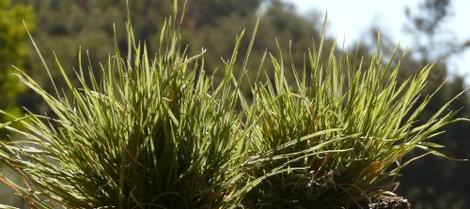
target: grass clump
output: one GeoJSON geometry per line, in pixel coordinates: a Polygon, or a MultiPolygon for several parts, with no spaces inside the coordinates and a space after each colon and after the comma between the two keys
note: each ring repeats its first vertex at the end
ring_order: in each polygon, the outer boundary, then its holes
{"type": "Polygon", "coordinates": [[[434,149],[442,147],[427,140],[444,132],[443,127],[458,120],[453,118],[453,113],[446,110],[451,101],[441,108],[427,121],[418,121],[418,118],[430,100],[432,96],[423,97],[420,92],[425,88],[432,65],[427,66],[416,75],[401,83],[397,82],[399,65],[395,54],[388,63],[384,63],[380,53],[374,54],[369,63],[356,64],[351,54],[347,54],[345,58],[337,58],[334,45],[328,54],[321,42],[319,47],[315,47],[310,50],[307,57],[307,63],[299,73],[295,66],[286,67],[282,55],[278,58],[272,56],[271,60],[275,71],[273,80],[253,87],[254,103],[247,111],[258,120],[257,129],[258,135],[252,143],[252,152],[257,155],[252,161],[253,168],[250,173],[253,178],[264,178],[249,194],[246,200],[256,208],[325,208],[356,207],[360,204],[371,200],[378,191],[393,190],[394,179],[403,167],[419,157],[403,162],[402,158],[416,148],[424,150],[428,154],[444,155],[434,149]],[[286,71],[290,71],[295,77],[290,83],[286,77],[286,71]],[[326,55],[326,62],[320,59],[326,55]]]}
{"type": "Polygon", "coordinates": [[[75,72],[79,84],[75,86],[58,61],[57,66],[67,84],[66,94],[56,89],[57,95],[51,95],[24,73],[20,77],[23,82],[42,97],[53,112],[54,118],[29,113],[21,122],[27,131],[21,131],[7,125],[6,128],[19,135],[22,139],[1,143],[0,158],[25,178],[27,186],[15,185],[7,179],[1,180],[10,185],[35,208],[53,208],[58,205],[68,208],[225,208],[232,199],[229,195],[239,190],[236,183],[240,175],[239,168],[238,148],[246,136],[243,130],[240,115],[236,110],[237,93],[231,89],[230,76],[215,87],[210,77],[204,75],[204,64],[200,54],[189,58],[179,43],[179,34],[174,31],[171,19],[163,29],[160,48],[154,56],[149,55],[145,44],[136,43],[128,25],[129,53],[123,57],[117,49],[99,71],[79,69],[75,72]]]}
{"type": "MultiPolygon", "coordinates": [[[[420,96],[432,66],[427,66],[418,74],[402,83],[397,83],[398,66],[394,57],[386,64],[378,53],[369,62],[355,65],[351,56],[337,58],[334,45],[326,55],[323,42],[309,50],[303,71],[284,64],[283,56],[270,55],[275,76],[266,82],[256,81],[252,88],[253,102],[246,101],[239,87],[240,80],[232,74],[237,66],[238,50],[243,36],[237,37],[233,56],[224,62],[225,67],[221,81],[216,84],[214,76],[205,74],[203,54],[190,57],[180,44],[180,36],[174,26],[177,18],[173,16],[162,29],[159,50],[151,56],[144,44],[136,41],[129,22],[127,54],[122,56],[118,47],[99,70],[83,69],[81,60],[74,77],[70,77],[57,58],[57,68],[62,73],[65,89],[57,88],[53,79],[55,93],[50,93],[42,88],[28,75],[20,72],[20,79],[43,98],[52,111],[53,117],[30,113],[2,126],[19,139],[0,142],[0,159],[24,178],[24,184],[17,184],[2,176],[0,180],[26,199],[31,208],[186,208],[191,209],[254,208],[348,208],[367,201],[379,191],[389,189],[401,168],[413,160],[401,162],[402,157],[418,147],[428,154],[443,155],[436,151],[440,146],[427,140],[441,133],[444,126],[456,121],[446,109],[451,101],[427,121],[416,121],[432,96],[420,96]],[[24,130],[15,129],[14,123],[20,123],[24,130]],[[286,74],[293,74],[294,78],[290,82],[286,74]]],[[[253,36],[242,64],[245,73],[250,50],[255,40],[253,36]]]]}

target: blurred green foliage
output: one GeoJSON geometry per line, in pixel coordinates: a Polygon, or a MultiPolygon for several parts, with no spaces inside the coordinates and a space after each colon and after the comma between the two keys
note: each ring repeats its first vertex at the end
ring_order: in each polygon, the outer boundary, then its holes
{"type": "MultiPolygon", "coordinates": [[[[405,14],[408,20],[405,28],[411,35],[415,43],[411,48],[409,61],[404,66],[404,72],[412,72],[414,66],[431,61],[437,60],[437,70],[430,81],[431,86],[437,86],[449,79],[448,83],[443,86],[427,109],[427,113],[422,120],[426,120],[441,105],[455,94],[463,91],[466,87],[464,78],[450,74],[449,71],[455,72],[457,71],[450,61],[451,57],[469,49],[470,39],[461,41],[453,34],[448,25],[453,13],[451,0],[423,0],[416,9],[406,9],[405,14]]],[[[417,162],[414,166],[404,169],[402,183],[400,189],[401,193],[414,201],[414,209],[462,209],[470,207],[470,182],[468,178],[470,171],[470,163],[433,158],[429,157],[417,162]]],[[[438,142],[446,146],[446,152],[450,155],[457,158],[470,158],[470,138],[469,125],[464,123],[457,123],[449,127],[446,134],[435,139],[438,142]]],[[[456,116],[470,118],[470,106],[469,99],[467,95],[458,98],[450,108],[454,110],[460,110],[456,116]]]]}
{"type": "MultiPolygon", "coordinates": [[[[28,43],[27,33],[22,23],[23,19],[33,30],[34,24],[34,12],[32,6],[20,5],[12,5],[10,0],[0,0],[0,91],[1,95],[0,104],[0,108],[5,110],[10,114],[15,115],[19,115],[21,112],[17,102],[18,95],[23,92],[25,88],[20,84],[12,69],[12,65],[22,68],[28,53],[27,49],[28,43]]],[[[2,114],[0,117],[0,122],[8,120],[8,116],[2,114]]]]}
{"type": "MultiPolygon", "coordinates": [[[[34,10],[32,6],[19,4],[12,5],[11,0],[0,0],[0,109],[6,110],[7,114],[0,114],[0,123],[11,120],[10,114],[18,117],[21,113],[21,108],[19,104],[19,99],[25,92],[26,88],[22,85],[14,74],[13,65],[19,68],[23,68],[25,66],[28,54],[28,47],[29,41],[27,32],[22,22],[23,21],[27,24],[30,30],[34,30],[35,22],[34,10]]],[[[0,184],[0,204],[21,204],[20,199],[10,198],[13,191],[0,184]]],[[[1,175],[9,175],[12,173],[0,163],[0,171],[1,175]]],[[[2,130],[0,137],[4,137],[5,134],[2,130]]]]}

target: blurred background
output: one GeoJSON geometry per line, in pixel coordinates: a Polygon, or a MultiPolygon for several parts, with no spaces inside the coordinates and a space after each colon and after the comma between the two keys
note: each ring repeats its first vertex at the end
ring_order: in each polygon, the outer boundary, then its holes
{"type": "MultiPolygon", "coordinates": [[[[323,1],[317,0],[188,0],[187,13],[182,24],[183,40],[189,44],[190,53],[197,53],[206,48],[207,71],[220,67],[221,58],[226,58],[232,53],[234,37],[244,28],[251,29],[259,15],[263,16],[254,48],[251,66],[255,66],[266,50],[276,53],[287,53],[291,39],[294,64],[302,65],[304,53],[320,37],[324,16],[328,12],[327,35],[327,46],[335,46],[339,55],[351,50],[367,59],[379,46],[386,59],[397,50],[402,57],[400,76],[403,79],[415,73],[428,63],[436,60],[436,66],[431,76],[427,93],[430,93],[445,81],[446,83],[436,95],[422,117],[423,121],[445,103],[470,85],[470,30],[468,26],[470,2],[462,0],[407,0],[385,1],[363,0],[354,1],[340,0],[323,1]],[[275,46],[278,39],[280,50],[275,46]],[[380,41],[376,38],[380,31],[380,41]]],[[[51,87],[43,66],[28,37],[22,21],[26,23],[50,67],[55,69],[54,51],[69,72],[78,65],[79,47],[83,56],[89,54],[89,65],[99,70],[99,61],[104,60],[113,48],[113,22],[118,30],[117,38],[119,45],[125,46],[124,27],[126,11],[124,0],[0,0],[0,108],[16,117],[26,110],[47,115],[48,109],[40,98],[20,84],[14,74],[13,65],[27,72],[44,86],[51,87]]],[[[470,163],[441,159],[434,157],[427,157],[407,167],[399,178],[400,184],[396,193],[407,197],[416,209],[470,209],[470,163]]],[[[140,39],[145,39],[151,48],[155,48],[162,22],[172,9],[172,0],[130,0],[135,31],[140,39]]],[[[454,158],[470,158],[470,124],[458,123],[448,128],[445,134],[432,139],[446,146],[444,152],[454,158]]],[[[451,109],[458,110],[457,117],[470,117],[470,98],[465,94],[456,100],[451,109]]],[[[1,185],[0,190],[0,204],[10,204],[23,207],[23,200],[12,195],[12,191],[1,185]]],[[[9,175],[8,167],[2,166],[0,170],[1,175],[9,175]]],[[[12,117],[1,114],[0,122],[8,121],[12,117]]],[[[0,132],[1,138],[9,138],[6,133],[0,132]]],[[[248,46],[247,39],[243,45],[248,46]]]]}

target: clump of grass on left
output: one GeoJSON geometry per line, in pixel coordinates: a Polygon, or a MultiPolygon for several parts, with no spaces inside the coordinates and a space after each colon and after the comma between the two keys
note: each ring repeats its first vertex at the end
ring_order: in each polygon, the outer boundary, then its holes
{"type": "Polygon", "coordinates": [[[56,65],[67,85],[66,89],[60,89],[54,85],[56,92],[48,93],[26,74],[20,72],[20,79],[31,89],[41,96],[48,105],[54,116],[50,117],[30,113],[16,121],[25,127],[24,132],[6,124],[1,126],[20,136],[23,140],[1,141],[0,159],[25,178],[26,185],[17,184],[0,176],[0,181],[14,188],[19,195],[23,196],[32,208],[54,208],[59,205],[68,208],[119,208],[123,209],[138,208],[227,208],[226,205],[236,205],[236,199],[230,195],[239,191],[240,165],[244,160],[239,150],[248,135],[242,126],[241,115],[236,109],[238,95],[232,84],[231,70],[235,57],[226,64],[227,70],[222,82],[215,86],[210,76],[205,75],[202,54],[190,58],[179,43],[180,36],[174,27],[176,18],[172,17],[165,24],[162,30],[159,50],[152,56],[144,45],[135,41],[130,24],[128,24],[128,54],[122,55],[117,47],[115,53],[97,70],[90,69],[86,70],[80,65],[73,78],[69,77],[57,59],[56,65]],[[78,80],[79,84],[73,84],[71,80],[78,80]]]}

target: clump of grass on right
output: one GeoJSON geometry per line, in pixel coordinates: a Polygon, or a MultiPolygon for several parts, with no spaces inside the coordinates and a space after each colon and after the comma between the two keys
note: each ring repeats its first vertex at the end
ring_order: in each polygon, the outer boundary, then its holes
{"type": "Polygon", "coordinates": [[[433,154],[444,157],[438,150],[441,146],[432,142],[432,137],[444,133],[443,127],[459,120],[453,117],[454,113],[446,110],[452,100],[442,107],[427,121],[417,121],[432,96],[422,94],[433,65],[426,66],[417,74],[401,83],[397,81],[400,60],[395,54],[388,62],[384,62],[380,52],[375,53],[369,62],[355,62],[350,54],[338,58],[334,45],[330,51],[326,50],[322,41],[318,47],[313,47],[308,53],[306,63],[300,71],[293,66],[288,66],[282,56],[271,56],[271,62],[275,72],[272,80],[264,83],[259,83],[252,88],[255,103],[246,110],[249,117],[256,118],[258,136],[251,145],[253,156],[247,164],[251,166],[248,173],[254,179],[262,179],[248,194],[245,203],[250,208],[325,208],[358,207],[371,201],[382,192],[393,190],[395,178],[403,167],[419,157],[405,162],[401,159],[415,149],[424,150],[424,155],[433,154]],[[294,74],[294,79],[288,80],[287,73],[294,74]],[[321,59],[326,56],[326,61],[321,59]]]}

